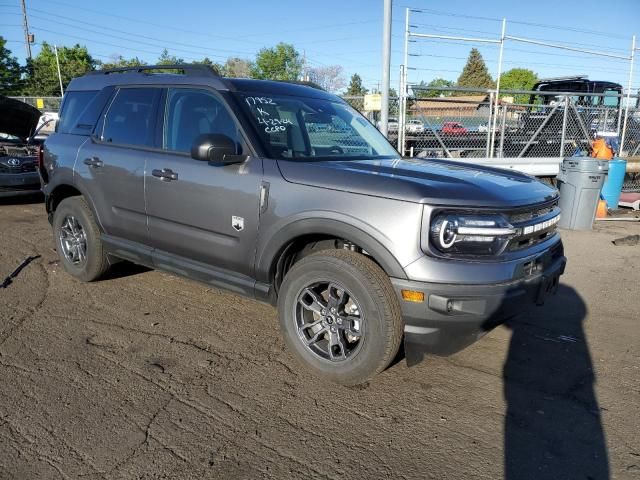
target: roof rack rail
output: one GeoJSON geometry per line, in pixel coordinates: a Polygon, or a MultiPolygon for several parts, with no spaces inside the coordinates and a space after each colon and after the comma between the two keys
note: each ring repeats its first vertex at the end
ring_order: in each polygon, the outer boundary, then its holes
{"type": "Polygon", "coordinates": [[[327,91],[325,89],[318,84],[314,82],[310,81],[298,80],[280,80],[281,82],[286,83],[305,86],[311,87],[318,90],[325,91],[327,91]]]}
{"type": "Polygon", "coordinates": [[[212,66],[201,64],[176,64],[172,65],[147,65],[98,70],[87,72],[91,75],[106,75],[114,73],[124,73],[128,72],[135,73],[142,73],[155,70],[179,70],[183,71],[185,75],[199,75],[219,77],[221,76],[212,66]]]}
{"type": "Polygon", "coordinates": [[[561,76],[557,77],[541,78],[537,83],[549,82],[560,81],[567,81],[584,80],[588,80],[588,75],[574,75],[572,76],[561,76]]]}

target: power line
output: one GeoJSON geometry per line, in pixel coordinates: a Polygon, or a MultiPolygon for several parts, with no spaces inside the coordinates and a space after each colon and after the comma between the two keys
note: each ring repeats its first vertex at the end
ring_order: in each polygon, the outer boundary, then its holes
{"type": "MultiPolygon", "coordinates": [[[[55,14],[38,9],[32,8],[31,10],[47,14],[48,15],[67,20],[73,22],[119,33],[132,37],[137,37],[160,42],[164,45],[166,45],[166,39],[163,39],[135,33],[130,33],[124,30],[117,29],[88,22],[81,20],[77,20],[73,18],[55,14]]],[[[93,30],[62,22],[56,20],[56,23],[69,26],[87,31],[87,30],[98,34],[126,40],[131,40],[114,35],[97,32],[93,30]]],[[[201,49],[205,49],[207,47],[192,44],[177,42],[172,39],[171,44],[184,46],[201,49]]],[[[33,18],[37,18],[43,20],[49,20],[48,18],[37,15],[32,15],[33,18]]]]}
{"type": "Polygon", "coordinates": [[[333,24],[329,25],[317,26],[304,27],[292,29],[273,31],[262,33],[252,33],[247,35],[243,35],[243,37],[250,37],[272,35],[281,35],[282,33],[286,33],[302,31],[306,32],[310,30],[322,29],[341,28],[345,26],[361,25],[362,24],[379,23],[380,19],[372,19],[374,20],[369,20],[349,22],[340,24],[333,24]]]}
{"type": "MultiPolygon", "coordinates": [[[[259,35],[271,35],[271,32],[263,34],[251,34],[239,36],[225,36],[198,32],[187,29],[181,29],[173,25],[160,24],[143,20],[138,18],[134,19],[124,16],[108,12],[83,7],[56,0],[47,0],[47,4],[57,4],[73,8],[75,12],[78,10],[106,16],[109,16],[138,24],[145,24],[159,28],[166,29],[173,31],[180,31],[197,36],[228,40],[256,45],[264,46],[264,42],[245,39],[248,37],[259,35]]],[[[348,22],[341,24],[337,24],[318,26],[310,26],[285,30],[280,29],[275,33],[280,34],[298,31],[306,31],[316,29],[321,29],[340,28],[357,24],[372,23],[380,20],[371,20],[348,22]]]]}
{"type": "MultiPolygon", "coordinates": [[[[129,37],[137,37],[162,43],[159,45],[153,43],[137,41],[137,43],[153,47],[157,47],[166,48],[165,40],[147,35],[135,34],[122,30],[104,26],[80,20],[46,11],[41,9],[33,8],[32,10],[73,22],[80,23],[101,29],[121,33],[129,37]]],[[[99,34],[103,36],[127,41],[131,41],[130,39],[122,36],[100,32],[94,30],[63,22],[58,21],[55,23],[63,25],[70,26],[74,28],[99,34]]],[[[256,51],[242,51],[216,48],[214,51],[227,52],[238,56],[255,55],[256,51]]],[[[198,45],[171,41],[172,45],[181,45],[208,52],[212,51],[209,48],[198,45]]],[[[201,55],[205,53],[197,52],[181,48],[172,47],[171,51],[201,55]]],[[[77,35],[68,35],[87,41],[92,41],[118,47],[119,48],[125,48],[124,46],[116,45],[85,38],[77,35]]],[[[65,35],[64,33],[40,27],[40,30],[61,35],[65,35]]],[[[35,18],[43,20],[48,20],[50,19],[36,15],[31,15],[35,18]]],[[[210,54],[210,56],[221,58],[227,58],[223,55],[210,54]]],[[[315,63],[325,66],[327,65],[323,62],[316,60],[315,63]]],[[[147,50],[138,49],[138,51],[146,53],[152,53],[147,50]]],[[[357,37],[352,36],[341,40],[349,40],[357,37]]],[[[319,52],[309,52],[322,56],[319,52]]],[[[351,22],[348,24],[361,23],[365,22],[351,22]]],[[[370,66],[365,64],[360,64],[364,66],[370,66]]],[[[317,43],[321,43],[324,41],[318,41],[317,43]]],[[[121,16],[114,15],[116,18],[121,16]]],[[[249,42],[255,44],[257,42],[249,42]]],[[[333,39],[328,41],[334,41],[333,39]]]]}
{"type": "MultiPolygon", "coordinates": [[[[111,27],[106,27],[102,25],[81,20],[40,9],[32,8],[30,10],[48,15],[50,17],[61,18],[73,22],[91,26],[101,29],[124,34],[128,36],[143,38],[154,41],[165,42],[165,39],[150,36],[137,33],[131,33],[125,30],[116,29],[111,27]]],[[[201,49],[206,48],[192,43],[188,43],[172,41],[172,44],[201,49]]],[[[352,36],[340,39],[334,39],[315,41],[312,43],[320,43],[337,41],[350,40],[359,37],[352,36]]],[[[247,51],[241,52],[234,50],[216,49],[220,51],[226,51],[236,53],[254,54],[254,51],[248,52],[247,51]]],[[[371,23],[368,21],[366,22],[354,22],[337,25],[336,26],[357,24],[360,23],[371,23]]],[[[32,17],[45,20],[49,20],[49,18],[32,15],[32,17]]],[[[310,27],[304,30],[319,28],[324,29],[328,27],[325,26],[320,27],[310,27]]],[[[77,28],[81,28],[74,25],[68,25],[77,28]]],[[[56,23],[64,24],[65,23],[57,21],[56,23]]],[[[295,29],[291,31],[296,31],[299,29],[295,29]]],[[[247,35],[243,35],[243,37],[247,37],[247,35]]]]}
{"type": "MultiPolygon", "coordinates": [[[[567,31],[597,35],[613,38],[628,39],[628,36],[613,34],[609,31],[601,31],[579,28],[563,25],[544,24],[519,20],[514,20],[508,19],[506,24],[516,24],[556,30],[567,31]]],[[[410,8],[417,13],[431,13],[435,15],[447,16],[461,18],[501,22],[501,18],[475,16],[439,10],[424,8],[414,8],[407,5],[406,7],[410,8]]]]}
{"type": "Polygon", "coordinates": [[[195,32],[192,30],[180,28],[174,25],[165,25],[147,21],[143,19],[137,18],[133,19],[130,17],[119,15],[112,13],[79,6],[55,0],[47,0],[46,4],[57,4],[73,8],[74,11],[85,11],[103,16],[107,16],[139,24],[144,24],[172,31],[177,31],[191,34],[193,35],[219,39],[234,40],[239,42],[257,44],[261,45],[264,43],[248,40],[244,40],[243,38],[218,35],[207,33],[195,32]]]}
{"type": "MultiPolygon", "coordinates": [[[[125,36],[110,34],[96,31],[89,28],[82,27],[64,22],[57,21],[56,23],[61,25],[74,27],[74,29],[91,32],[98,35],[103,35],[101,36],[127,41],[132,41],[132,39],[125,36]]],[[[157,43],[152,43],[137,39],[135,41],[139,44],[154,47],[163,48],[167,48],[167,42],[160,39],[155,40],[157,43]]],[[[193,54],[205,54],[202,52],[194,52],[196,51],[172,46],[171,50],[177,52],[183,52],[193,54]]],[[[209,48],[198,46],[193,46],[193,48],[209,51],[209,48]]],[[[46,18],[35,15],[32,15],[33,18],[46,20],[46,18]]],[[[65,35],[74,36],[64,33],[52,31],[49,32],[65,35]]],[[[229,50],[215,49],[219,51],[226,51],[235,53],[239,52],[229,50]]],[[[171,45],[175,44],[178,45],[185,45],[171,41],[171,45]]],[[[43,27],[33,27],[46,31],[43,27]]],[[[226,58],[224,55],[218,55],[219,57],[226,58]]],[[[124,34],[131,36],[136,36],[138,35],[124,34]]],[[[98,25],[94,27],[101,28],[98,25]]],[[[152,37],[143,37],[147,39],[152,37]]]]}

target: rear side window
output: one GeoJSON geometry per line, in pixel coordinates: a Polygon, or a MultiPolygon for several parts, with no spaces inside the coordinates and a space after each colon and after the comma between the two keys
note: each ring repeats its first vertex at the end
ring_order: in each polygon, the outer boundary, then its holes
{"type": "Polygon", "coordinates": [[[87,106],[94,98],[98,92],[96,91],[68,91],[65,95],[61,109],[56,131],[59,133],[70,133],[71,131],[76,125],[80,116],[87,106]]]}
{"type": "Polygon", "coordinates": [[[109,143],[139,146],[153,146],[153,133],[155,121],[155,113],[157,101],[161,89],[147,88],[122,88],[117,93],[109,108],[104,120],[104,125],[102,133],[102,140],[109,143]]]}

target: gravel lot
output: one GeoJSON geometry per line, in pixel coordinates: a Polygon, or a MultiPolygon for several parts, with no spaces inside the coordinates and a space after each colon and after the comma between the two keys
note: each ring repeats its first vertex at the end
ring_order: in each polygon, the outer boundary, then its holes
{"type": "Polygon", "coordinates": [[[401,361],[361,389],[323,384],[299,368],[282,343],[273,307],[158,272],[122,264],[108,280],[81,285],[63,271],[52,248],[51,232],[41,202],[0,202],[0,283],[26,256],[39,255],[0,294],[0,478],[34,479],[63,478],[295,478],[572,479],[640,479],[640,246],[612,246],[611,239],[640,232],[640,224],[599,224],[595,232],[563,232],[569,264],[558,295],[508,327],[500,327],[463,352],[449,358],[431,358],[411,370],[401,361]]]}

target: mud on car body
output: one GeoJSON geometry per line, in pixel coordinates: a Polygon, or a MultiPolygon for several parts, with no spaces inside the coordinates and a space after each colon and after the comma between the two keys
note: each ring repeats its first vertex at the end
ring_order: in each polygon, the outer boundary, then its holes
{"type": "Polygon", "coordinates": [[[340,98],[310,86],[281,82],[223,78],[207,67],[179,65],[96,72],[71,81],[63,103],[57,131],[45,141],[43,180],[46,203],[60,257],[67,271],[82,281],[96,280],[116,261],[127,260],[173,273],[277,305],[282,334],[294,355],[317,375],[344,384],[363,383],[390,365],[403,339],[408,362],[417,363],[425,353],[450,355],[530,304],[540,303],[555,287],[566,263],[556,224],[559,216],[557,191],[524,174],[439,160],[402,159],[375,127],[340,98]],[[177,68],[182,75],[158,73],[160,69],[177,68]]]}

